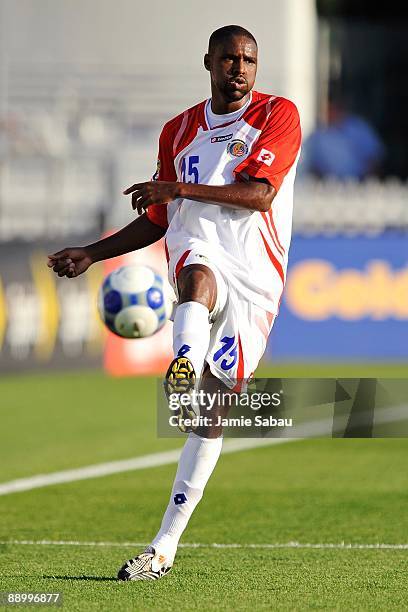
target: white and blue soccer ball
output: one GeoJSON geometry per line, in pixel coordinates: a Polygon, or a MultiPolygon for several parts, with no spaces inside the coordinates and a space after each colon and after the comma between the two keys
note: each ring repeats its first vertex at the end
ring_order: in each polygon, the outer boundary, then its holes
{"type": "Polygon", "coordinates": [[[140,265],[126,265],[115,270],[105,278],[98,295],[98,309],[102,320],[110,330],[117,335],[126,338],[143,338],[153,335],[163,327],[171,314],[172,308],[172,302],[161,275],[148,266],[140,265]]]}

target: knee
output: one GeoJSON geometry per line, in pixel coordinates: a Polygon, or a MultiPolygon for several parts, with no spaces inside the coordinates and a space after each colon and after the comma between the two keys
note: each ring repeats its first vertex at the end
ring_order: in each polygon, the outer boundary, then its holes
{"type": "Polygon", "coordinates": [[[195,265],[190,265],[182,269],[178,278],[179,302],[196,301],[206,306],[210,311],[214,308],[216,299],[216,281],[213,273],[210,269],[203,266],[195,265]]]}
{"type": "Polygon", "coordinates": [[[181,293],[187,293],[194,294],[198,293],[207,287],[209,280],[207,273],[203,270],[192,265],[186,267],[181,270],[178,280],[179,289],[181,289],[181,293]]]}

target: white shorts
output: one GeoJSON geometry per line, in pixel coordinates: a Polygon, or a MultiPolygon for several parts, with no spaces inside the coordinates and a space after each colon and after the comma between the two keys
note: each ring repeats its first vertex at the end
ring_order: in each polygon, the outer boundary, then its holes
{"type": "Polygon", "coordinates": [[[229,388],[240,391],[254,372],[265,350],[268,337],[272,327],[275,315],[250,302],[236,290],[231,279],[231,272],[226,268],[222,270],[207,257],[192,250],[187,252],[176,262],[169,261],[169,278],[178,299],[177,282],[176,278],[183,267],[193,264],[205,265],[211,269],[215,275],[217,286],[217,297],[215,306],[210,315],[211,330],[209,348],[206,356],[206,360],[213,374],[229,388]]]}

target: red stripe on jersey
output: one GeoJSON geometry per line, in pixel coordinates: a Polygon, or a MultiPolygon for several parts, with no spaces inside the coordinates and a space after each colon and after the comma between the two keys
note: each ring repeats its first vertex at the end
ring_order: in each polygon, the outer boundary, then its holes
{"type": "Polygon", "coordinates": [[[171,122],[169,122],[164,126],[159,138],[159,142],[158,165],[153,180],[155,179],[161,181],[176,181],[177,177],[174,166],[172,151],[172,145],[174,137],[174,127],[180,123],[180,118],[177,118],[171,122]]]}
{"type": "Polygon", "coordinates": [[[164,243],[165,253],[167,264],[169,263],[169,253],[166,239],[165,238],[164,243]]]}
{"type": "Polygon", "coordinates": [[[281,244],[279,240],[278,234],[275,226],[273,218],[273,215],[272,206],[269,210],[269,215],[272,227],[278,246],[278,250],[280,250],[283,256],[284,252],[285,254],[285,250],[284,248],[281,244]]]}
{"type": "Polygon", "coordinates": [[[173,155],[175,158],[177,148],[180,141],[186,128],[188,119],[188,110],[186,110],[183,114],[182,122],[174,139],[173,146],[173,155]]]}
{"type": "Polygon", "coordinates": [[[278,273],[281,279],[283,284],[285,282],[283,269],[281,264],[280,263],[276,258],[271,249],[261,229],[259,228],[260,233],[270,260],[278,273]]]}
{"type": "Polygon", "coordinates": [[[196,136],[200,125],[203,129],[207,129],[204,116],[204,112],[205,100],[203,102],[188,110],[184,113],[182,122],[174,140],[173,149],[173,156],[174,158],[193,141],[196,136]]]}
{"type": "Polygon", "coordinates": [[[265,310],[269,326],[269,330],[271,329],[274,318],[275,315],[273,313],[266,311],[265,310]]]}
{"type": "Polygon", "coordinates": [[[177,279],[180,272],[187,258],[191,251],[192,250],[186,250],[180,258],[176,265],[175,270],[175,279],[177,279]]]}
{"type": "Polygon", "coordinates": [[[232,389],[232,391],[240,392],[242,388],[244,380],[244,363],[242,347],[240,336],[238,333],[238,356],[237,377],[237,381],[236,385],[232,389]]]}
{"type": "Polygon", "coordinates": [[[275,239],[275,235],[273,231],[271,223],[270,218],[266,212],[261,212],[261,214],[264,220],[268,230],[270,236],[278,252],[283,256],[284,253],[282,251],[278,244],[277,240],[275,239]]]}
{"type": "Polygon", "coordinates": [[[269,100],[266,107],[266,111],[267,117],[271,111],[273,102],[276,98],[276,96],[271,96],[269,99],[269,100]]]}
{"type": "Polygon", "coordinates": [[[261,332],[265,338],[265,340],[267,339],[269,334],[269,330],[264,320],[258,315],[255,318],[255,322],[261,332]]]}
{"type": "Polygon", "coordinates": [[[205,110],[207,101],[204,101],[198,105],[198,124],[202,127],[204,131],[209,131],[209,126],[207,123],[206,115],[206,111],[205,110]]]}

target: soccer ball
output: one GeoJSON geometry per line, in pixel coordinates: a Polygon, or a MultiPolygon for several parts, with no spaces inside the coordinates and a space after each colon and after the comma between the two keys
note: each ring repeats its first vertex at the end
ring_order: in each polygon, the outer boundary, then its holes
{"type": "Polygon", "coordinates": [[[126,338],[143,338],[153,335],[162,328],[170,316],[172,309],[172,303],[162,277],[151,268],[143,265],[126,265],[115,270],[105,278],[98,295],[98,309],[102,320],[110,330],[117,335],[126,338]]]}

